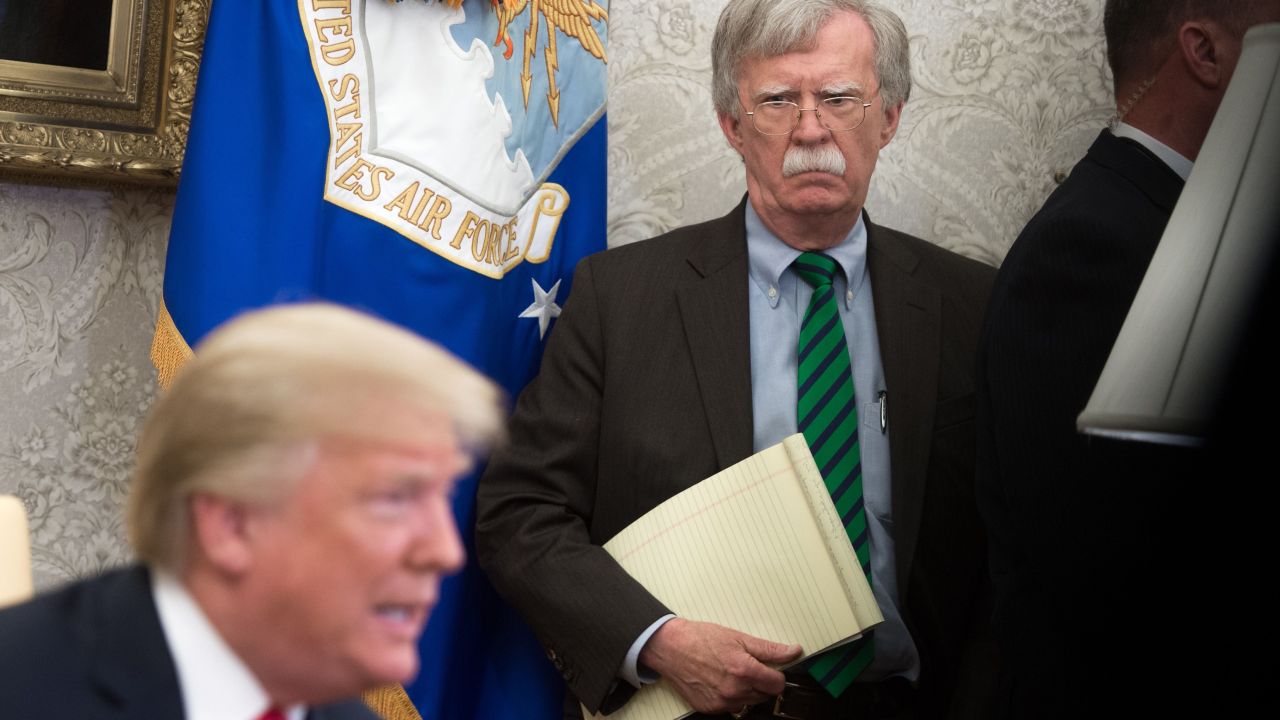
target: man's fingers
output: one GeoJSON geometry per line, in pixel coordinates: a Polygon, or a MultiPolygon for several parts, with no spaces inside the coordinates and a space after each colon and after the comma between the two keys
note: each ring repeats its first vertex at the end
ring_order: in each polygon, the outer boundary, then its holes
{"type": "Polygon", "coordinates": [[[748,682],[755,691],[771,696],[776,696],[784,690],[785,678],[782,672],[769,666],[780,665],[794,661],[802,655],[802,648],[798,645],[782,644],[747,635],[743,635],[740,639],[743,649],[755,660],[743,674],[743,678],[748,682]]]}
{"type": "Polygon", "coordinates": [[[793,662],[801,656],[803,651],[800,645],[789,645],[770,641],[744,634],[741,638],[744,650],[761,662],[767,665],[779,665],[793,662]]]}
{"type": "Polygon", "coordinates": [[[800,646],[772,642],[718,625],[675,618],[659,628],[641,651],[641,662],[670,680],[679,694],[701,713],[716,714],[740,710],[744,705],[764,702],[781,693],[786,685],[783,673],[769,666],[794,662],[803,654],[800,646]]]}
{"type": "MultiPolygon", "coordinates": [[[[753,690],[759,693],[763,693],[767,698],[781,694],[785,685],[785,677],[783,673],[756,662],[754,666],[742,676],[750,685],[753,690]]],[[[763,698],[752,700],[759,703],[763,698]]]]}

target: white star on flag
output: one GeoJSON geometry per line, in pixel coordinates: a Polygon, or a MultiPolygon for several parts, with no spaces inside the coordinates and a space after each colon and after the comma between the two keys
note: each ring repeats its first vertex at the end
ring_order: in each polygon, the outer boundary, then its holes
{"type": "Polygon", "coordinates": [[[555,301],[561,281],[556,281],[549,292],[543,289],[538,283],[536,279],[531,279],[535,300],[525,310],[520,313],[519,318],[537,318],[539,326],[539,338],[543,339],[552,318],[558,317],[562,309],[555,301]]]}

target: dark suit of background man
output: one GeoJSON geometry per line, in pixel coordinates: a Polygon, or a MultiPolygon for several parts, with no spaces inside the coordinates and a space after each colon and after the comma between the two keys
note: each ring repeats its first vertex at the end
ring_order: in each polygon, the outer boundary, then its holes
{"type": "Polygon", "coordinates": [[[1239,667],[1222,688],[1210,679],[1234,660],[1223,641],[1221,605],[1204,601],[1230,591],[1223,557],[1206,551],[1218,541],[1204,495],[1225,490],[1201,453],[1161,446],[1088,439],[1076,432],[1075,420],[1089,398],[1200,148],[1239,57],[1244,29],[1259,21],[1280,17],[1280,2],[1108,0],[1104,17],[1108,57],[1114,75],[1119,124],[1099,135],[1082,160],[1021,233],[1001,267],[990,299],[979,359],[979,503],[989,531],[992,570],[997,590],[996,626],[1004,672],[1001,692],[1003,715],[1028,718],[1081,717],[1127,708],[1151,709],[1166,703],[1186,710],[1193,697],[1233,698],[1239,667]]]}
{"type": "Polygon", "coordinates": [[[494,458],[478,489],[477,554],[497,587],[533,626],[575,698],[591,710],[612,710],[628,700],[636,685],[663,676],[700,712],[770,716],[785,675],[771,668],[795,659],[800,650],[689,617],[669,619],[669,610],[628,576],[599,546],[654,506],[700,480],[797,431],[797,331],[812,291],[789,266],[804,250],[823,251],[838,262],[835,291],[853,369],[866,505],[870,512],[872,587],[888,621],[875,631],[875,660],[837,700],[802,671],[787,672],[786,712],[798,717],[941,717],[964,706],[963,693],[980,694],[982,673],[984,551],[972,486],[974,456],[972,362],[992,270],[918,239],[869,222],[862,208],[878,153],[894,136],[910,85],[906,31],[898,17],[874,3],[830,0],[732,0],[722,12],[713,43],[713,93],[721,130],[745,163],[748,198],[725,217],[585,259],[576,272],[574,292],[547,347],[540,375],[520,398],[512,423],[510,446],[494,458]]]}
{"type": "Polygon", "coordinates": [[[205,338],[171,389],[160,397],[139,439],[139,457],[128,503],[128,527],[141,565],[76,583],[0,613],[0,717],[15,720],[44,718],[234,720],[353,720],[377,717],[354,697],[376,685],[407,682],[418,669],[417,642],[437,593],[440,576],[461,566],[464,554],[452,518],[449,491],[469,460],[462,448],[487,439],[501,427],[498,392],[490,383],[455,359],[407,331],[334,305],[297,305],[250,313],[232,321],[205,338]]]}

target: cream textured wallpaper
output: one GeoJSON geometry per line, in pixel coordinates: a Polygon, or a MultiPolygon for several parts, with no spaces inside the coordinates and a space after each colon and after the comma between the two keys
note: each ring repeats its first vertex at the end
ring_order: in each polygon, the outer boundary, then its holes
{"type": "Polygon", "coordinates": [[[147,353],[158,302],[173,194],[151,191],[111,191],[0,184],[0,408],[0,492],[20,496],[29,514],[35,581],[39,589],[128,559],[120,515],[138,426],[154,396],[155,384],[147,353]]]}
{"type": "MultiPolygon", "coordinates": [[[[158,302],[173,195],[157,191],[65,189],[0,182],[0,492],[21,496],[30,514],[37,588],[45,588],[128,559],[120,514],[137,428],[156,391],[147,351],[158,302]]],[[[886,0],[903,16],[911,36],[915,86],[897,137],[882,154],[866,207],[875,220],[992,264],[997,264],[1025,221],[1080,156],[1110,115],[1109,82],[1101,33],[1101,0],[886,0]]],[[[743,191],[742,166],[716,126],[709,95],[709,42],[721,0],[617,0],[610,5],[609,244],[639,241],[671,228],[721,215],[737,203],[743,191]]]]}

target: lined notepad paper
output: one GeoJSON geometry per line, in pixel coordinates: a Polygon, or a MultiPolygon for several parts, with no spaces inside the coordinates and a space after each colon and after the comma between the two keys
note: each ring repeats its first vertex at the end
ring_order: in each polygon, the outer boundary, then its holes
{"type": "MultiPolygon", "coordinates": [[[[802,644],[806,657],[855,638],[883,619],[803,435],[797,434],[677,494],[636,521],[603,546],[625,570],[680,617],[724,625],[771,641],[802,644]]],[[[693,712],[665,680],[641,689],[623,708],[608,717],[624,720],[671,720],[693,712]]]]}

